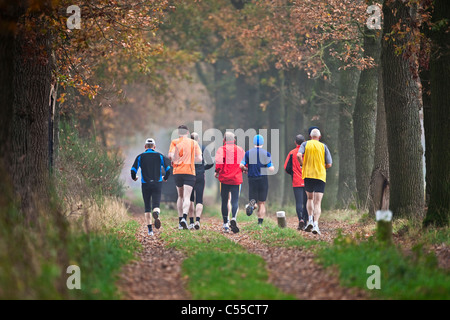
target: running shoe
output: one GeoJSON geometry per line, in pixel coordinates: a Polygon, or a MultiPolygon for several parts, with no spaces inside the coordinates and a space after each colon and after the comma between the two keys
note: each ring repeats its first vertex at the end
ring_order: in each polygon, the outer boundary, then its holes
{"type": "Polygon", "coordinates": [[[154,232],[152,231],[148,231],[148,236],[153,236],[154,234],[154,232]]]}
{"type": "Polygon", "coordinates": [[[303,219],[299,221],[299,224],[297,230],[304,230],[305,226],[305,223],[303,219]]]}
{"type": "Polygon", "coordinates": [[[188,229],[190,230],[194,229],[194,223],[190,223],[192,224],[189,224],[188,229]]]}
{"type": "Polygon", "coordinates": [[[315,225],[312,230],[312,233],[315,234],[321,235],[321,233],[319,229],[318,225],[315,225]]]}
{"type": "Polygon", "coordinates": [[[183,218],[180,222],[181,227],[185,230],[189,229],[188,228],[188,226],[186,220],[183,218]]]}
{"type": "Polygon", "coordinates": [[[222,230],[223,228],[223,232],[228,233],[230,232],[230,229],[227,222],[225,225],[224,223],[222,230]]]}
{"type": "Polygon", "coordinates": [[[304,230],[306,232],[311,232],[314,227],[313,222],[312,224],[309,220],[304,230]]]}
{"type": "Polygon", "coordinates": [[[200,222],[198,221],[196,221],[194,227],[197,231],[198,230],[200,229],[200,222]]]}
{"type": "Polygon", "coordinates": [[[256,206],[256,202],[253,198],[246,206],[246,214],[249,216],[251,216],[254,210],[255,204],[256,206]]]}
{"type": "Polygon", "coordinates": [[[230,227],[232,232],[234,233],[238,233],[239,232],[239,228],[237,226],[236,220],[234,219],[232,219],[230,223],[230,227]]]}
{"type": "Polygon", "coordinates": [[[159,213],[157,211],[153,211],[152,214],[152,215],[154,219],[154,224],[156,229],[159,229],[161,226],[161,222],[159,218],[159,213]]]}

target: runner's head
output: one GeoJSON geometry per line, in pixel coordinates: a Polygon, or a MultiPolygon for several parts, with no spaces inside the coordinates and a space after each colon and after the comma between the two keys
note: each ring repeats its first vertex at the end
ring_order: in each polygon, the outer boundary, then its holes
{"type": "Polygon", "coordinates": [[[300,134],[296,136],[295,138],[295,142],[299,147],[305,140],[305,139],[303,135],[300,134]]]}
{"type": "Polygon", "coordinates": [[[227,131],[226,133],[225,131],[224,139],[224,143],[229,142],[234,142],[235,140],[235,134],[233,132],[229,131],[227,131]]]}
{"type": "Polygon", "coordinates": [[[308,135],[311,136],[311,134],[312,130],[316,129],[320,130],[319,129],[317,126],[313,126],[309,128],[308,131],[308,135]]]}
{"type": "Polygon", "coordinates": [[[154,149],[156,148],[156,144],[154,139],[152,138],[150,138],[146,140],[145,145],[145,149],[154,149]]]}
{"type": "Polygon", "coordinates": [[[259,147],[263,145],[264,145],[264,140],[263,136],[258,134],[254,137],[253,142],[255,146],[259,146],[259,147]]]}
{"type": "Polygon", "coordinates": [[[189,134],[189,130],[187,126],[185,125],[180,125],[178,128],[178,132],[179,136],[187,136],[189,134]]]}
{"type": "Polygon", "coordinates": [[[319,129],[313,129],[310,134],[311,139],[318,140],[320,140],[321,136],[321,131],[320,133],[319,129]]]}
{"type": "Polygon", "coordinates": [[[194,132],[192,133],[191,134],[191,139],[197,141],[198,141],[199,137],[198,133],[194,132]]]}

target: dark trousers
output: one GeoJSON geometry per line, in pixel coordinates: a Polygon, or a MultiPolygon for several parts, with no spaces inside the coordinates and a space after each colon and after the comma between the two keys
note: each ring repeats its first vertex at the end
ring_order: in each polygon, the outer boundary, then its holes
{"type": "Polygon", "coordinates": [[[240,185],[229,185],[221,183],[221,195],[222,205],[221,210],[224,223],[228,223],[228,206],[227,208],[229,192],[230,194],[231,192],[231,199],[232,215],[233,219],[235,217],[238,210],[239,202],[239,191],[240,185]]]}
{"type": "Polygon", "coordinates": [[[296,211],[299,221],[303,219],[306,223],[308,220],[308,215],[306,203],[307,203],[307,196],[304,187],[293,187],[296,205],[296,211]]]}

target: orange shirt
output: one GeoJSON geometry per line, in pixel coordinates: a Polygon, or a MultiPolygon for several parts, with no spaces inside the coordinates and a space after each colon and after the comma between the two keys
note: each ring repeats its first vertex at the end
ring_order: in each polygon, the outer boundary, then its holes
{"type": "Polygon", "coordinates": [[[195,157],[202,154],[201,148],[197,142],[187,137],[181,137],[172,141],[169,150],[169,154],[173,154],[172,162],[173,166],[173,174],[183,174],[194,175],[196,174],[195,167],[195,157]]]}

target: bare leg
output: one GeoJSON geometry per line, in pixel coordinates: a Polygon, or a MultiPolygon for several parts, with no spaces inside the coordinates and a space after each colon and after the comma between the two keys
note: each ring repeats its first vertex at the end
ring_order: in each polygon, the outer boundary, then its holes
{"type": "Polygon", "coordinates": [[[184,185],[183,188],[184,188],[183,195],[182,210],[182,214],[188,214],[189,212],[190,207],[191,203],[190,199],[193,188],[192,186],[184,185]]]}
{"type": "Polygon", "coordinates": [[[189,218],[193,218],[194,216],[195,209],[194,204],[194,202],[190,202],[189,212],[188,216],[189,218]]]}
{"type": "Polygon", "coordinates": [[[315,192],[313,201],[314,203],[314,222],[318,223],[321,213],[321,202],[323,197],[323,193],[321,193],[315,192]]]}
{"type": "Polygon", "coordinates": [[[184,192],[184,188],[182,187],[177,187],[178,196],[177,203],[178,216],[181,217],[182,217],[183,213],[183,204],[184,192]]]}
{"type": "Polygon", "coordinates": [[[308,192],[306,192],[307,196],[307,209],[309,221],[312,221],[315,214],[314,209],[315,209],[314,204],[314,193],[308,192]]]}
{"type": "Polygon", "coordinates": [[[266,213],[266,209],[265,202],[258,202],[258,206],[257,204],[258,210],[258,218],[264,219],[266,213]]]}
{"type": "Polygon", "coordinates": [[[152,214],[149,212],[145,212],[145,220],[147,225],[151,225],[152,223],[152,214]]]}
{"type": "Polygon", "coordinates": [[[203,209],[203,204],[197,204],[196,207],[196,216],[197,218],[201,218],[202,213],[203,209]]]}

